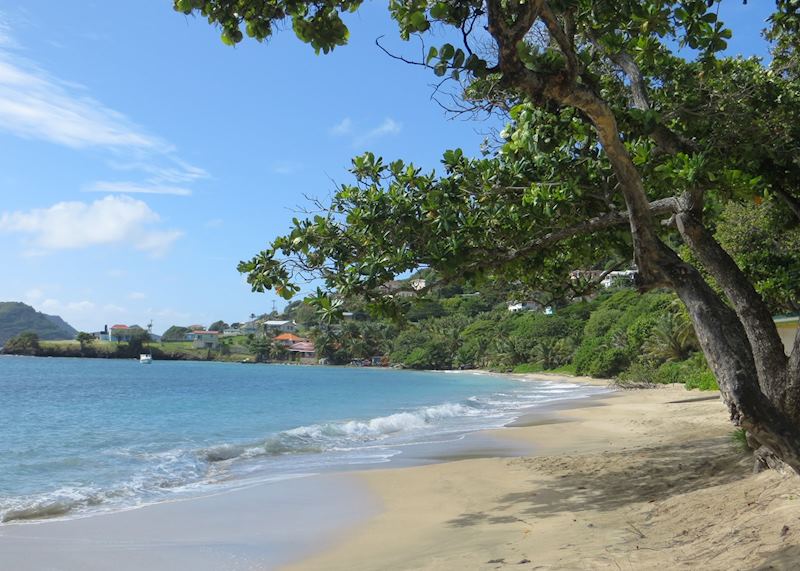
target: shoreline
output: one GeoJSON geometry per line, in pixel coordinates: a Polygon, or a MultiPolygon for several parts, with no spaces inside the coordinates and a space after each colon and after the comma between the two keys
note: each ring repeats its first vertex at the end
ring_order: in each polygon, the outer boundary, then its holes
{"type": "MultiPolygon", "coordinates": [[[[111,560],[118,569],[261,569],[369,571],[480,569],[606,569],[704,568],[713,569],[791,569],[800,553],[800,502],[792,500],[800,489],[796,477],[767,472],[753,477],[751,458],[733,446],[725,410],[715,393],[698,393],[677,385],[561,399],[527,409],[501,429],[486,429],[468,433],[457,441],[419,448],[403,461],[331,472],[82,518],[0,526],[0,566],[18,569],[104,569],[111,560]]],[[[524,381],[588,383],[567,375],[467,373],[501,375],[524,381]]],[[[607,386],[607,381],[592,380],[592,384],[607,386]]]]}
{"type": "MultiPolygon", "coordinates": [[[[223,494],[245,488],[312,476],[346,473],[360,471],[424,465],[468,457],[506,457],[522,455],[531,451],[531,447],[495,436],[497,431],[513,425],[522,418],[532,415],[537,418],[564,406],[574,406],[572,401],[579,400],[587,406],[591,406],[590,400],[602,394],[584,394],[574,396],[560,396],[527,406],[521,405],[507,423],[460,429],[452,433],[440,433],[435,439],[384,444],[391,452],[383,462],[356,463],[349,466],[332,464],[328,468],[273,476],[249,478],[242,480],[233,477],[227,483],[217,482],[193,494],[188,490],[170,498],[152,499],[136,504],[101,507],[100,509],[73,511],[70,506],[55,504],[51,506],[43,505],[36,508],[36,512],[15,514],[8,519],[0,520],[0,529],[7,525],[24,525],[77,520],[145,508],[163,503],[180,502],[223,494]]],[[[467,371],[455,370],[437,371],[427,370],[422,373],[472,374],[506,378],[520,382],[529,381],[551,383],[555,382],[572,384],[577,389],[588,384],[583,382],[577,383],[566,377],[537,377],[533,375],[517,376],[490,371],[476,370],[467,371]]],[[[376,370],[394,373],[394,369],[381,368],[376,370]]],[[[447,402],[429,406],[448,406],[447,402]]]]}
{"type": "MultiPolygon", "coordinates": [[[[316,485],[342,490],[331,495],[348,499],[337,508],[349,512],[349,504],[357,506],[352,517],[329,514],[330,524],[308,523],[319,518],[308,516],[302,532],[302,549],[290,548],[291,554],[280,548],[269,530],[254,541],[251,535],[240,530],[248,552],[258,552],[257,561],[269,567],[308,556],[310,551],[320,549],[339,536],[347,528],[368,520],[375,513],[376,497],[363,486],[357,474],[458,461],[468,458],[519,457],[534,452],[529,445],[498,436],[507,429],[487,428],[464,433],[452,441],[414,444],[386,463],[333,470],[313,475],[274,482],[256,483],[173,500],[162,501],[117,510],[54,518],[13,521],[0,526],[0,567],[31,568],[58,564],[57,568],[69,569],[90,568],[127,544],[138,558],[144,546],[158,552],[157,561],[147,562],[148,567],[167,568],[179,562],[162,553],[150,534],[148,521],[168,519],[186,519],[180,514],[205,513],[219,509],[221,519],[237,519],[242,515],[225,501],[230,500],[241,507],[241,498],[249,496],[266,505],[278,499],[286,501],[290,498],[307,513],[327,513],[336,502],[317,497],[309,507],[305,490],[316,485]],[[68,544],[85,537],[93,538],[86,555],[76,554],[68,544]],[[32,549],[31,536],[45,548],[38,549],[33,563],[26,559],[32,549]],[[256,544],[272,546],[273,553],[268,554],[256,544]]],[[[575,399],[561,399],[522,410],[517,418],[527,414],[543,415],[554,409],[554,403],[565,402],[573,406],[590,401],[594,396],[585,396],[575,399]]],[[[181,552],[190,559],[196,556],[178,535],[171,543],[170,551],[181,552]]],[[[210,539],[216,534],[233,545],[239,544],[223,525],[215,532],[205,531],[210,539]]],[[[261,521],[268,528],[275,528],[275,514],[264,514],[261,521]]],[[[516,379],[520,380],[573,382],[568,378],[516,379]]],[[[283,513],[282,518],[293,525],[299,524],[294,514],[283,513]]],[[[299,542],[285,536],[281,541],[287,544],[299,542]]],[[[202,562],[193,560],[194,568],[203,568],[202,562]]],[[[220,560],[210,557],[215,563],[208,568],[219,566],[220,560]]],[[[137,566],[146,562],[137,558],[137,566]]],[[[189,522],[189,528],[197,525],[189,522]]]]}
{"type": "Polygon", "coordinates": [[[511,458],[479,458],[426,466],[357,473],[366,487],[379,498],[384,510],[355,529],[331,549],[284,568],[292,571],[331,570],[336,571],[494,569],[795,569],[800,557],[800,479],[772,471],[752,474],[752,456],[733,445],[726,409],[720,400],[674,385],[606,394],[594,399],[594,406],[564,405],[537,420],[497,431],[502,437],[534,446],[535,454],[511,458]]]}

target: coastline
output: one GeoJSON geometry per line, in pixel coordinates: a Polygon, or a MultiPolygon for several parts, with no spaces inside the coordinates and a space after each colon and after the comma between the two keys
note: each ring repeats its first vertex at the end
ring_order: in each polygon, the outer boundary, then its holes
{"type": "Polygon", "coordinates": [[[753,475],[751,456],[732,444],[732,428],[721,400],[702,398],[679,385],[612,393],[592,399],[595,406],[560,406],[528,424],[497,432],[504,437],[534,446],[535,454],[513,458],[481,458],[417,467],[357,473],[383,506],[381,513],[359,526],[333,548],[285,568],[292,571],[330,570],[353,571],[381,570],[524,569],[794,569],[800,557],[800,484],[796,476],[769,471],[753,475]]]}
{"type": "MultiPolygon", "coordinates": [[[[31,569],[43,568],[70,569],[102,568],[103,562],[121,559],[119,567],[166,569],[190,563],[193,568],[271,568],[322,549],[348,529],[366,521],[377,512],[375,495],[365,488],[353,470],[372,471],[455,461],[466,458],[517,457],[534,452],[528,444],[498,437],[499,429],[468,431],[455,439],[412,444],[387,463],[346,467],[300,478],[273,482],[240,485],[187,497],[108,511],[45,519],[25,519],[0,526],[0,568],[31,569]],[[249,525],[228,525],[234,521],[246,521],[249,525]],[[276,511],[271,508],[276,502],[283,508],[276,511]],[[294,529],[294,537],[281,530],[294,529]],[[318,491],[322,489],[329,491],[321,496],[318,491]],[[252,509],[259,504],[263,509],[252,509]]],[[[551,403],[538,406],[543,412],[551,403]]]]}
{"type": "MultiPolygon", "coordinates": [[[[731,444],[731,428],[722,403],[676,385],[554,401],[525,411],[505,428],[474,432],[456,443],[419,449],[403,461],[313,476],[78,519],[0,526],[0,568],[103,569],[111,560],[118,569],[213,569],[368,570],[531,569],[637,569],[664,568],[753,569],[768,561],[772,569],[788,568],[800,555],[800,502],[792,501],[797,480],[771,472],[751,476],[751,459],[731,444]]],[[[511,375],[521,380],[587,384],[583,378],[536,374],[511,375]]],[[[591,379],[593,386],[608,382],[591,379]]]]}

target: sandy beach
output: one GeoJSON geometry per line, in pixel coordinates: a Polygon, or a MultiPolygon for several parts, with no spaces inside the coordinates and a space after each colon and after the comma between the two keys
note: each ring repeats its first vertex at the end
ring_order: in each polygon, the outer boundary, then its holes
{"type": "MultiPolygon", "coordinates": [[[[800,478],[772,471],[753,475],[751,456],[732,443],[732,427],[717,393],[687,391],[681,386],[662,386],[653,389],[623,390],[588,398],[555,402],[520,417],[507,428],[478,433],[446,449],[419,449],[415,467],[399,462],[388,468],[334,473],[236,490],[213,496],[73,520],[0,526],[0,569],[260,569],[368,571],[530,569],[720,569],[796,569],[800,560],[800,478]]],[[[554,380],[554,376],[528,376],[529,380],[554,380]]]]}
{"type": "Polygon", "coordinates": [[[358,475],[381,500],[383,511],[354,531],[335,547],[289,568],[293,570],[321,570],[592,569],[797,569],[800,564],[800,478],[771,471],[753,475],[751,457],[731,441],[732,428],[717,393],[688,392],[681,385],[620,392],[585,403],[522,419],[500,434],[535,446],[536,455],[514,458],[475,458],[428,466],[365,472],[358,475]]]}

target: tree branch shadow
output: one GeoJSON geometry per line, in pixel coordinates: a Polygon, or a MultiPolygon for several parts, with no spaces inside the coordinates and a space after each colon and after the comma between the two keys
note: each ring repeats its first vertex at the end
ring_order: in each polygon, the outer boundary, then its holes
{"type": "Polygon", "coordinates": [[[499,499],[495,508],[489,512],[466,513],[448,522],[452,527],[463,527],[485,523],[508,523],[509,519],[508,510],[513,507],[520,516],[548,517],[565,512],[578,512],[590,510],[609,511],[637,503],[662,501],[672,496],[736,481],[749,475],[752,460],[734,447],[727,436],[676,444],[670,444],[627,451],[611,452],[589,458],[580,456],[546,457],[522,459],[533,473],[551,476],[554,480],[545,484],[538,483],[530,489],[507,494],[499,499]]]}

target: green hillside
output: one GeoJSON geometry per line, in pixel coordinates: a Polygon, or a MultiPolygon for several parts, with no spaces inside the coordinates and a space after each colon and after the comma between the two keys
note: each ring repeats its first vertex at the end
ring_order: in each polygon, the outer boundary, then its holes
{"type": "Polygon", "coordinates": [[[40,339],[51,340],[74,339],[77,331],[59,317],[44,314],[21,302],[0,302],[0,345],[4,344],[8,339],[25,331],[36,332],[40,339]]]}

